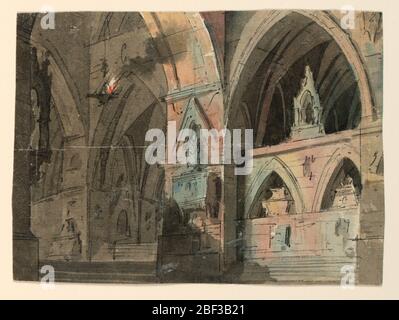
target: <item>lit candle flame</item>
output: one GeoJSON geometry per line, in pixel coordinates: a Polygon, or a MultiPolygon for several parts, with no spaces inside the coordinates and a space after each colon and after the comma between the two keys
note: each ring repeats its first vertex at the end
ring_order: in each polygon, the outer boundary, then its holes
{"type": "Polygon", "coordinates": [[[108,94],[112,94],[115,90],[117,86],[117,83],[115,78],[113,77],[110,81],[106,86],[106,93],[108,94]]]}

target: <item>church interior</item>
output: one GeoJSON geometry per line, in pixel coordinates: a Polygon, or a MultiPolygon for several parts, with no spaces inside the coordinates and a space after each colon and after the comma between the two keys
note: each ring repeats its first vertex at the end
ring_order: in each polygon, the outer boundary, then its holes
{"type": "Polygon", "coordinates": [[[179,282],[322,284],[340,284],[348,269],[352,272],[356,284],[378,285],[382,283],[384,228],[384,189],[382,135],[383,61],[382,14],[374,12],[354,12],[354,26],[345,29],[340,11],[266,10],[262,11],[178,12],[75,12],[55,13],[55,29],[44,29],[41,20],[44,14],[20,13],[17,20],[16,94],[13,212],[14,279],[38,281],[42,265],[54,266],[56,281],[75,282],[146,283],[179,282]],[[235,175],[236,164],[185,165],[168,163],[151,165],[145,161],[146,131],[159,128],[167,135],[170,121],[176,122],[177,130],[253,129],[253,169],[249,175],[235,175]]]}

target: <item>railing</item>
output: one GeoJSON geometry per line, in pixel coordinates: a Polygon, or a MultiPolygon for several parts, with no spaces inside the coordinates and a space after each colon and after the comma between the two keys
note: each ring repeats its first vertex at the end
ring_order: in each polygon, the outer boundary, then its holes
{"type": "MultiPolygon", "coordinates": [[[[272,155],[284,153],[289,153],[306,148],[306,149],[323,145],[335,145],[341,143],[345,141],[351,141],[358,138],[360,134],[365,135],[369,134],[373,134],[377,132],[381,132],[382,128],[380,123],[370,124],[370,125],[366,127],[358,128],[350,130],[346,130],[317,137],[311,139],[294,141],[287,140],[280,143],[276,145],[269,146],[259,147],[253,149],[253,154],[254,158],[263,156],[268,155],[272,155]]],[[[360,145],[360,139],[359,142],[360,145]]]]}

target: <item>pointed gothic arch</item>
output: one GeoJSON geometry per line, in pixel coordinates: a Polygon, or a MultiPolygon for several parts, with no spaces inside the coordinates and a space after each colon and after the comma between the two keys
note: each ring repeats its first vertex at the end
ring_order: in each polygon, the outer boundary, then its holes
{"type": "Polygon", "coordinates": [[[193,129],[192,127],[193,121],[196,125],[200,125],[202,129],[208,129],[212,128],[211,122],[205,112],[200,103],[196,97],[191,97],[186,105],[179,131],[180,130],[185,129],[193,129]]]}
{"type": "Polygon", "coordinates": [[[130,230],[128,214],[126,210],[124,209],[122,209],[119,213],[117,218],[116,227],[117,234],[120,236],[130,236],[130,230]]]}
{"type": "Polygon", "coordinates": [[[323,207],[323,202],[325,198],[326,192],[328,192],[328,189],[337,173],[337,169],[341,168],[344,159],[348,159],[352,163],[354,168],[359,172],[359,181],[360,185],[363,185],[363,181],[361,179],[360,155],[354,150],[349,146],[345,145],[342,147],[337,148],[325,166],[321,174],[316,190],[312,207],[312,212],[320,212],[323,207]]]}
{"type": "Polygon", "coordinates": [[[275,157],[270,160],[266,162],[264,166],[260,169],[256,175],[256,178],[252,182],[245,195],[244,217],[250,217],[251,213],[254,209],[256,205],[256,203],[268,182],[269,177],[273,174],[277,174],[281,179],[284,183],[287,188],[292,199],[295,205],[295,212],[300,213],[304,211],[304,206],[303,197],[297,180],[294,175],[289,168],[285,165],[283,161],[277,157],[275,157]]]}
{"type": "Polygon", "coordinates": [[[32,35],[31,44],[36,48],[37,48],[40,55],[47,55],[48,63],[48,72],[51,77],[51,96],[62,124],[63,133],[65,138],[72,138],[83,137],[85,134],[85,126],[81,112],[79,110],[78,106],[81,102],[79,95],[79,91],[68,70],[64,64],[62,59],[54,46],[48,41],[44,44],[32,35]]]}
{"type": "MultiPolygon", "coordinates": [[[[369,122],[375,119],[374,101],[367,74],[361,57],[356,47],[330,14],[323,11],[312,11],[296,10],[278,11],[258,12],[253,15],[245,26],[242,32],[231,62],[230,69],[231,67],[230,80],[231,86],[228,93],[226,111],[225,123],[228,125],[236,109],[238,108],[246,86],[246,82],[250,79],[263,59],[261,57],[263,49],[258,47],[261,40],[271,31],[274,26],[285,18],[292,14],[297,14],[310,20],[310,24],[316,25],[326,32],[337,45],[350,65],[352,71],[359,88],[359,98],[361,106],[361,112],[363,121],[369,122]],[[250,64],[252,57],[256,62],[250,64]]],[[[274,39],[284,38],[286,30],[281,30],[282,34],[272,35],[274,39]]],[[[258,145],[264,134],[260,134],[256,141],[258,145]]],[[[269,95],[265,100],[268,104],[272,103],[269,95]]],[[[263,119],[260,123],[264,120],[264,115],[260,115],[259,119],[263,119]]],[[[270,94],[274,92],[268,92],[270,94]]]]}

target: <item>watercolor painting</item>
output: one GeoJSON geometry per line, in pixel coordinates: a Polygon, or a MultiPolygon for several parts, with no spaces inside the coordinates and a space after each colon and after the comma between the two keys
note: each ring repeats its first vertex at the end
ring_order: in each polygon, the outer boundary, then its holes
{"type": "Polygon", "coordinates": [[[15,280],[97,283],[253,283],[269,285],[382,285],[383,273],[384,211],[384,165],[382,137],[383,91],[383,13],[357,11],[263,10],[257,11],[174,12],[78,12],[18,13],[17,20],[15,144],[13,194],[13,251],[15,280]]]}

